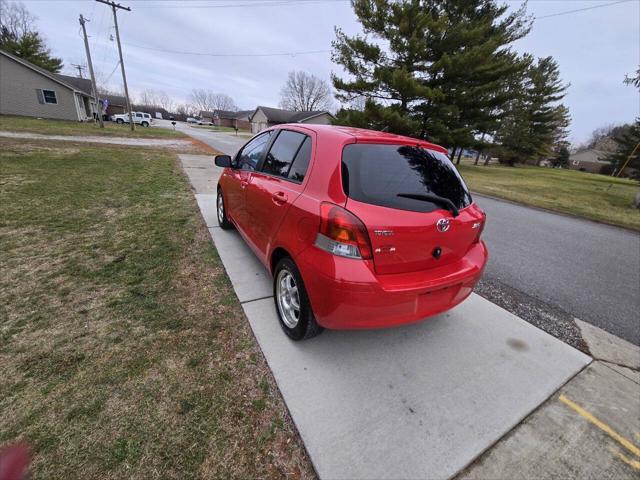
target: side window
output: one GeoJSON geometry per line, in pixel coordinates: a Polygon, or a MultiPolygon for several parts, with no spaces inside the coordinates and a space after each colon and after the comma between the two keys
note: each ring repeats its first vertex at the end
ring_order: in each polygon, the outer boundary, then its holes
{"type": "Polygon", "coordinates": [[[274,142],[266,158],[262,171],[288,179],[288,174],[295,157],[306,137],[305,135],[297,132],[286,130],[282,130],[274,142]]]}
{"type": "Polygon", "coordinates": [[[44,102],[48,104],[57,104],[57,101],[56,92],[52,90],[42,90],[42,93],[44,98],[44,102]]]}
{"type": "Polygon", "coordinates": [[[312,143],[310,137],[306,137],[295,158],[292,166],[287,177],[292,180],[300,183],[304,180],[311,158],[311,149],[312,143]]]}
{"type": "Polygon", "coordinates": [[[268,131],[252,139],[238,154],[236,158],[237,168],[247,170],[255,170],[257,164],[261,158],[265,148],[269,141],[273,132],[274,131],[268,131]]]}

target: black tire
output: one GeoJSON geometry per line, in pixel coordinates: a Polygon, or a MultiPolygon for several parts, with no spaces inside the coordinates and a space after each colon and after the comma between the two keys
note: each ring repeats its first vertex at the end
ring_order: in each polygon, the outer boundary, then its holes
{"type": "Polygon", "coordinates": [[[220,227],[224,230],[229,230],[234,228],[233,224],[230,222],[226,213],[226,207],[223,194],[222,189],[218,188],[216,204],[216,209],[218,222],[220,227]]]}
{"type": "Polygon", "coordinates": [[[273,290],[275,308],[278,315],[280,326],[288,337],[295,341],[305,340],[316,336],[322,332],[323,328],[316,322],[304,283],[297,267],[291,258],[285,257],[280,260],[276,266],[274,273],[273,290]],[[299,311],[296,324],[292,326],[286,322],[280,305],[278,284],[282,278],[288,278],[287,275],[291,275],[294,279],[297,290],[299,307],[299,311]]]}
{"type": "Polygon", "coordinates": [[[141,126],[145,127],[149,127],[149,123],[145,121],[143,121],[142,123],[141,121],[141,126]]]}
{"type": "Polygon", "coordinates": [[[124,122],[124,120],[119,118],[117,120],[116,118],[116,123],[119,124],[123,124],[124,122]]]}

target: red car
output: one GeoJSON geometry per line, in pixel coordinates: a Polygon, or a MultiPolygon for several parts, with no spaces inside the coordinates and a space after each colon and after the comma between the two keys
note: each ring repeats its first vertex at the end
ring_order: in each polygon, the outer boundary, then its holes
{"type": "Polygon", "coordinates": [[[293,340],[310,339],[324,328],[343,329],[387,327],[416,321],[451,309],[469,296],[482,273],[489,254],[481,237],[486,215],[472,200],[465,183],[441,146],[415,139],[381,132],[337,126],[287,124],[269,129],[254,137],[232,158],[225,155],[216,155],[215,164],[225,168],[218,183],[217,212],[220,228],[227,229],[236,227],[248,245],[273,275],[274,300],[282,328],[293,340]]]}

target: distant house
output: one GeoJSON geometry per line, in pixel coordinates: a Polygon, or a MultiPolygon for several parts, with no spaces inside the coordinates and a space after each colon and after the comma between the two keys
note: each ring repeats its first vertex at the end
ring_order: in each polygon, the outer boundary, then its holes
{"type": "Polygon", "coordinates": [[[326,111],[313,111],[301,112],[285,110],[267,107],[258,106],[249,118],[251,125],[251,129],[252,133],[257,133],[271,126],[286,123],[298,123],[321,124],[327,125],[331,124],[331,120],[334,118],[332,114],[326,111]]]}
{"type": "Polygon", "coordinates": [[[249,129],[250,127],[249,117],[253,110],[245,111],[232,111],[217,110],[213,111],[200,111],[199,116],[203,121],[212,123],[217,126],[221,126],[242,129],[249,129]]]}
{"type": "Polygon", "coordinates": [[[127,112],[126,99],[124,96],[106,94],[102,95],[99,95],[100,100],[106,100],[107,107],[104,113],[107,117],[118,114],[123,114],[127,112]]]}
{"type": "Polygon", "coordinates": [[[251,127],[250,117],[254,110],[245,110],[243,111],[234,112],[236,113],[233,126],[239,129],[245,130],[249,130],[251,127]]]}
{"type": "Polygon", "coordinates": [[[94,114],[97,110],[95,99],[91,93],[91,85],[88,80],[52,73],[7,52],[0,50],[0,70],[2,77],[0,81],[0,114],[83,121],[93,119],[94,114]]]}
{"type": "Polygon", "coordinates": [[[608,152],[592,149],[584,149],[569,156],[569,168],[575,170],[584,171],[592,173],[601,173],[602,167],[608,167],[612,164],[604,159],[608,152]]]}

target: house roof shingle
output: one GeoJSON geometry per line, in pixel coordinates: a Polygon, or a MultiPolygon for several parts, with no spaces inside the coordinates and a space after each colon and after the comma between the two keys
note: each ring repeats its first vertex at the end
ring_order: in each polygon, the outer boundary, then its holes
{"type": "Polygon", "coordinates": [[[231,119],[238,119],[244,117],[242,116],[247,116],[253,112],[253,110],[247,111],[233,111],[217,110],[212,111],[200,111],[199,115],[202,117],[212,118],[217,116],[218,118],[231,119]]]}
{"type": "Polygon", "coordinates": [[[90,96],[92,95],[92,85],[91,80],[82,78],[65,75],[59,74],[54,74],[58,79],[65,83],[86,94],[90,96]]]}
{"type": "Polygon", "coordinates": [[[50,72],[46,70],[4,50],[0,50],[0,53],[11,59],[52,80],[71,90],[79,92],[91,97],[93,97],[91,93],[91,88],[87,91],[76,86],[68,81],[68,79],[76,78],[50,72]]]}
{"type": "Polygon", "coordinates": [[[275,123],[295,123],[324,114],[331,114],[326,111],[310,111],[302,112],[279,109],[270,107],[258,106],[256,110],[261,110],[267,118],[268,122],[275,123]]]}

